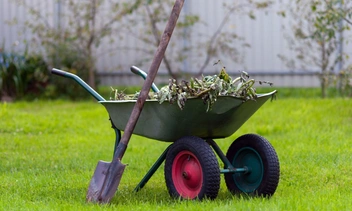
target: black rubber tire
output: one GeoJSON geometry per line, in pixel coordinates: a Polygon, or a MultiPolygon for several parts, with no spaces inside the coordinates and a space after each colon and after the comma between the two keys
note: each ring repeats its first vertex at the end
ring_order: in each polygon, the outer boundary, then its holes
{"type": "Polygon", "coordinates": [[[197,199],[201,200],[205,198],[210,199],[215,199],[218,194],[220,186],[220,171],[218,162],[216,156],[210,146],[203,139],[192,136],[187,136],[176,141],[170,148],[167,154],[165,163],[164,174],[167,188],[171,197],[185,199],[197,199]],[[191,169],[190,177],[196,178],[203,177],[195,181],[197,184],[196,190],[193,191],[191,186],[188,186],[187,181],[188,172],[186,172],[187,165],[192,162],[197,164],[196,167],[191,169]],[[198,177],[192,175],[192,170],[194,174],[198,174],[198,177]],[[193,194],[184,193],[188,191],[193,194]],[[182,193],[183,189],[187,190],[182,193]],[[183,156],[187,156],[186,160],[183,156]]]}
{"type": "Polygon", "coordinates": [[[228,173],[224,175],[227,189],[234,194],[246,193],[246,194],[255,196],[270,197],[275,193],[279,182],[280,170],[278,157],[273,147],[264,137],[254,134],[247,134],[238,138],[232,143],[227,152],[226,156],[235,168],[243,168],[245,166],[251,170],[247,173],[236,173],[234,174],[228,173]]]}

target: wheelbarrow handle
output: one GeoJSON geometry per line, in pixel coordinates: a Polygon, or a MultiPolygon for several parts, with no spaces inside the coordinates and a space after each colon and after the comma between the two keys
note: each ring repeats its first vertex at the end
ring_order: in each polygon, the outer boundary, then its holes
{"type": "Polygon", "coordinates": [[[74,74],[64,71],[54,68],[51,71],[51,73],[67,78],[70,78],[74,80],[82,87],[87,91],[98,101],[107,101],[91,87],[78,76],[74,74]]]}
{"type": "MultiPolygon", "coordinates": [[[[144,81],[147,77],[147,73],[135,66],[133,66],[129,69],[131,69],[131,72],[142,77],[143,77],[144,81]]],[[[158,94],[159,90],[155,84],[153,82],[151,88],[156,94],[157,92],[158,94]]]]}

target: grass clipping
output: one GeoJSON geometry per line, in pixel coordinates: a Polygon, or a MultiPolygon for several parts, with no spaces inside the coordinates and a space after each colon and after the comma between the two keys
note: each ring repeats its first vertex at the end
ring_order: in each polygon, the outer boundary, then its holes
{"type": "MultiPolygon", "coordinates": [[[[234,79],[231,78],[226,72],[225,67],[223,67],[218,75],[208,76],[202,76],[202,79],[193,78],[189,81],[182,80],[179,84],[175,79],[170,79],[168,85],[161,88],[159,92],[150,94],[149,98],[158,100],[160,104],[166,101],[172,104],[177,103],[181,110],[185,107],[187,99],[192,98],[203,98],[203,103],[207,105],[207,112],[211,110],[218,96],[231,96],[243,99],[244,101],[251,100],[255,100],[257,96],[256,89],[252,86],[255,84],[255,80],[250,78],[246,72],[242,71],[240,76],[234,79]]],[[[138,98],[139,92],[132,96],[124,94],[124,93],[112,88],[112,92],[114,96],[109,99],[114,100],[134,100],[138,98]]],[[[259,84],[267,83],[271,86],[274,85],[270,82],[266,81],[259,81],[259,84]]]]}

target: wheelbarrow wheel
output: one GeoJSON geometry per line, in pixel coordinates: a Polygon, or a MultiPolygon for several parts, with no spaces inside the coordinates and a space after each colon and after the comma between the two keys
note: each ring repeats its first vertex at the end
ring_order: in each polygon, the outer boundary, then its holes
{"type": "Polygon", "coordinates": [[[206,198],[211,199],[215,199],[218,194],[220,186],[220,171],[217,159],[212,149],[203,139],[197,137],[190,136],[184,137],[176,141],[170,148],[167,154],[166,158],[164,171],[165,179],[168,191],[171,197],[186,199],[202,199],[206,198]]]}
{"type": "Polygon", "coordinates": [[[247,171],[243,173],[228,173],[224,175],[227,187],[232,193],[236,194],[245,193],[250,195],[268,197],[272,196],[275,192],[278,185],[280,172],[278,156],[272,146],[264,137],[253,134],[246,134],[235,140],[228,149],[226,156],[235,168],[243,168],[247,171]]]}

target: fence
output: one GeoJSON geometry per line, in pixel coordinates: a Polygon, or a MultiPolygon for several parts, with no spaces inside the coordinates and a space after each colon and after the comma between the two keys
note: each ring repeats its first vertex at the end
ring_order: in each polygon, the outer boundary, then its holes
{"type": "MultiPolygon", "coordinates": [[[[239,40],[233,44],[238,51],[238,58],[242,58],[242,62],[238,62],[231,58],[216,58],[222,60],[228,71],[231,75],[235,75],[241,70],[246,70],[251,76],[259,79],[272,81],[277,86],[301,86],[310,87],[319,86],[319,80],[316,74],[312,73],[317,70],[306,71],[291,71],[277,55],[293,56],[284,37],[283,25],[287,24],[287,20],[281,18],[277,15],[280,5],[276,4],[268,10],[255,12],[256,20],[255,20],[239,14],[233,14],[229,21],[223,29],[224,32],[230,32],[244,38],[244,42],[239,40]],[[250,48],[244,47],[243,43],[247,43],[251,46],[250,48]]],[[[131,36],[125,35],[123,38],[112,44],[107,41],[103,42],[96,51],[98,75],[102,84],[107,85],[122,85],[137,84],[141,83],[141,79],[129,72],[130,66],[136,65],[147,71],[151,62],[150,60],[142,62],[140,58],[146,58],[153,55],[146,55],[140,52],[126,51],[112,51],[111,49],[117,48],[122,49],[127,46],[132,49],[144,44],[137,41],[131,36]]],[[[219,26],[227,11],[223,4],[234,2],[230,0],[221,0],[217,1],[209,0],[189,0],[185,2],[182,18],[187,14],[198,14],[202,23],[195,29],[196,33],[189,37],[182,40],[178,40],[174,46],[169,46],[166,56],[174,48],[186,47],[189,45],[203,39],[203,41],[211,36],[219,26]]],[[[0,35],[0,40],[4,42],[4,48],[7,50],[13,49],[21,51],[25,50],[25,44],[22,40],[30,40],[32,34],[27,30],[23,30],[24,22],[31,20],[25,8],[17,6],[12,0],[2,0],[0,3],[0,21],[3,25],[0,35]],[[16,24],[12,25],[8,23],[16,17],[16,24]]],[[[26,3],[42,10],[48,15],[48,23],[54,26],[62,22],[59,14],[63,9],[59,0],[49,0],[45,1],[37,0],[25,0],[26,3]]],[[[204,60],[204,55],[200,56],[196,49],[192,49],[183,61],[177,64],[180,68],[192,73],[199,69],[199,60],[204,60]]],[[[165,67],[161,66],[158,77],[156,82],[166,82],[168,77],[165,67]]],[[[213,67],[211,61],[203,74],[210,74],[220,67],[213,67]]],[[[350,49],[344,42],[344,48],[346,54],[352,54],[350,49]]]]}

